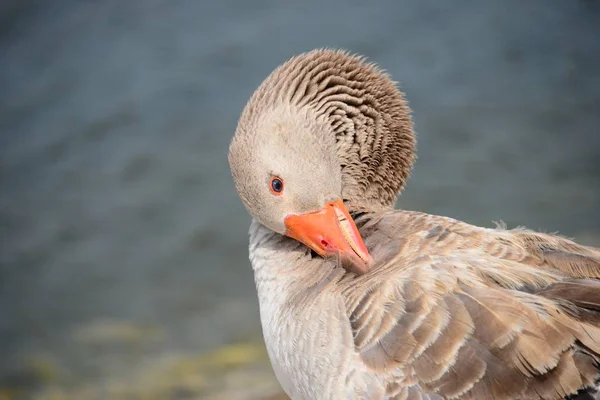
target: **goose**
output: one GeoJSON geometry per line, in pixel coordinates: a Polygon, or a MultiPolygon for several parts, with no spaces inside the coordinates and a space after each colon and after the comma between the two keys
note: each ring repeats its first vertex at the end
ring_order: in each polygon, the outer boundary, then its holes
{"type": "Polygon", "coordinates": [[[403,399],[593,399],[600,376],[600,249],[584,246],[566,238],[525,229],[483,228],[446,217],[394,208],[398,195],[404,187],[415,160],[416,142],[409,105],[388,74],[362,56],[335,49],[318,49],[295,56],[275,69],[253,94],[241,114],[227,157],[238,195],[253,219],[249,231],[249,257],[254,273],[264,340],[276,378],[291,399],[403,399]]]}

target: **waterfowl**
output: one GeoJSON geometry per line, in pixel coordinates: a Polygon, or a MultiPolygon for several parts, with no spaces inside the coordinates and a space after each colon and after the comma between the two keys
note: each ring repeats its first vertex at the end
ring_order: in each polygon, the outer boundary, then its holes
{"type": "Polygon", "coordinates": [[[285,392],[293,399],[540,399],[587,398],[595,393],[600,371],[600,249],[580,245],[568,239],[525,229],[482,228],[449,218],[393,208],[414,164],[416,142],[409,108],[401,92],[387,74],[363,58],[342,51],[322,49],[298,55],[275,69],[253,94],[242,113],[228,155],[232,175],[241,200],[253,218],[250,229],[249,257],[254,271],[264,338],[274,371],[285,392]]]}

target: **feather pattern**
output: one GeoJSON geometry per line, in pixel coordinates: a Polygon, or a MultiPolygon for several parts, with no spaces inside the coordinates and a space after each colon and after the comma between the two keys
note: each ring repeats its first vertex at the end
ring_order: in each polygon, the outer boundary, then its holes
{"type": "Polygon", "coordinates": [[[600,250],[578,245],[571,241],[557,236],[539,234],[521,229],[514,231],[479,228],[447,218],[405,211],[393,211],[363,217],[357,221],[363,225],[361,232],[373,254],[396,255],[365,275],[346,282],[339,288],[345,299],[357,350],[363,359],[363,363],[392,382],[396,369],[403,370],[394,387],[416,382],[424,389],[450,399],[557,399],[561,399],[598,380],[600,356],[600,281],[593,279],[600,270],[600,250]],[[560,259],[544,256],[548,251],[565,253],[560,259]],[[388,304],[395,305],[395,312],[380,312],[389,308],[388,304]],[[365,304],[378,312],[365,312],[365,304]]]}

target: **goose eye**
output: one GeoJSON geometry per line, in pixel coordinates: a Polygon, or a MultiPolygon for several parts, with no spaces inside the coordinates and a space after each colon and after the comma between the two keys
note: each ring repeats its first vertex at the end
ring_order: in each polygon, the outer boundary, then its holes
{"type": "Polygon", "coordinates": [[[282,192],[284,187],[283,181],[281,178],[277,177],[272,177],[270,181],[270,188],[271,192],[275,195],[281,195],[282,192]]]}

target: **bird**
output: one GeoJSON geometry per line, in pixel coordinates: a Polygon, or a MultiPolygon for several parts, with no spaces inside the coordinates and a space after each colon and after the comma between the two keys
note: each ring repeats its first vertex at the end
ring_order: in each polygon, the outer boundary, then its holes
{"type": "Polygon", "coordinates": [[[252,218],[249,230],[249,259],[253,269],[264,341],[276,377],[290,399],[456,400],[477,399],[594,399],[600,376],[600,249],[579,244],[569,238],[522,228],[481,227],[447,217],[394,208],[416,161],[416,140],[411,111],[403,93],[387,72],[363,56],[339,49],[320,48],[293,56],[274,70],[254,92],[241,113],[227,155],[236,192],[252,218]]]}

